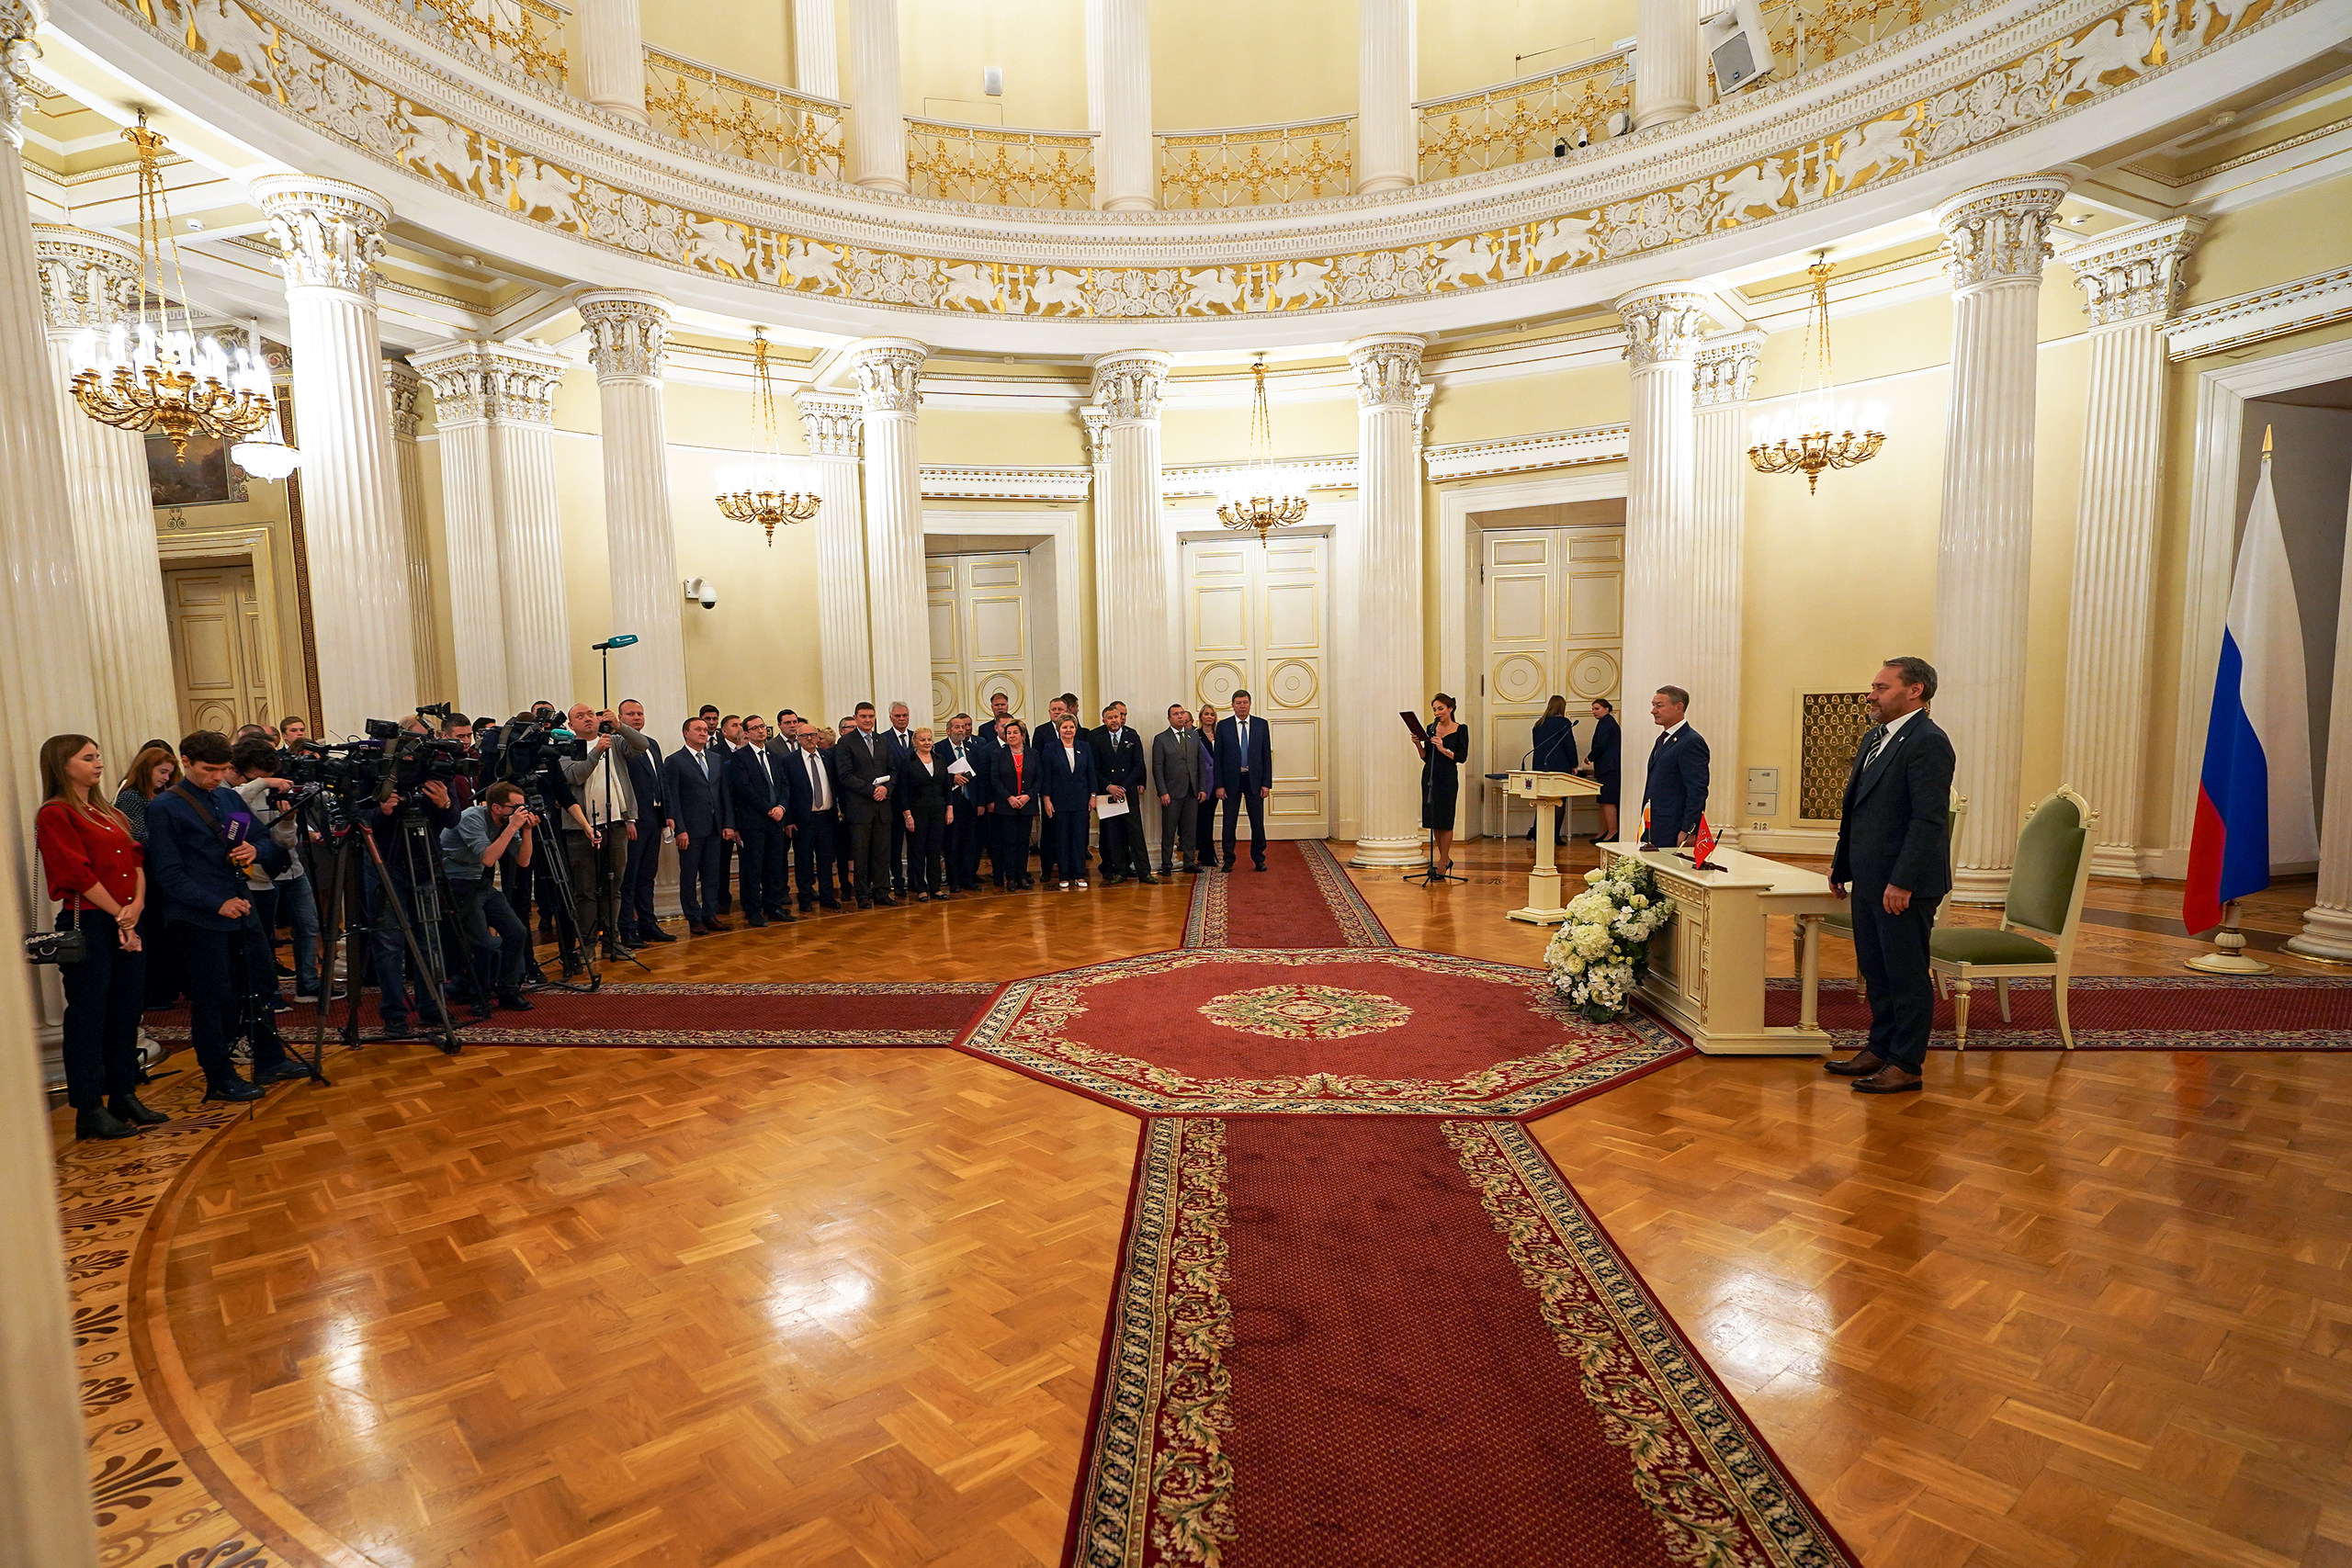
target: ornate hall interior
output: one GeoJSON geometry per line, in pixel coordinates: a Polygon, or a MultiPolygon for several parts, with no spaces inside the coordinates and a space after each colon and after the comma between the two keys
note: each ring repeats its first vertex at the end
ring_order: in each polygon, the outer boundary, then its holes
{"type": "Polygon", "coordinates": [[[30,940],[59,923],[47,738],[95,744],[161,897],[148,743],[261,731],[312,790],[307,861],[328,944],[256,926],[282,967],[235,1029],[282,1033],[298,1072],[221,1099],[202,974],[148,937],[138,1068],[154,1122],[96,1134],[69,1075],[68,961],[8,965],[0,1005],[0,1568],[2352,1568],[2352,728],[2331,726],[2352,669],[2352,0],[0,0],[0,723],[10,734],[0,894],[30,940]],[[636,724],[659,750],[604,838],[504,872],[530,980],[411,1033],[379,971],[501,962],[415,901],[468,886],[453,872],[366,869],[357,770],[452,712],[525,736],[535,703],[636,724]],[[1951,758],[1924,1082],[1888,1094],[1823,1067],[1880,1041],[1840,834],[1891,727],[1871,682],[1912,655],[1951,758]],[[932,732],[953,809],[933,889],[906,764],[848,798],[860,704],[932,732]],[[1663,758],[1702,735],[1698,842],[1637,849],[1663,758]],[[2268,750],[2267,815],[2229,806],[2216,761],[2240,723],[2268,750]],[[1589,979],[1578,932],[1639,955],[1622,998],[1589,979]],[[699,758],[742,841],[684,829],[699,758]],[[1217,773],[1160,797],[1169,755],[1217,773]]]}

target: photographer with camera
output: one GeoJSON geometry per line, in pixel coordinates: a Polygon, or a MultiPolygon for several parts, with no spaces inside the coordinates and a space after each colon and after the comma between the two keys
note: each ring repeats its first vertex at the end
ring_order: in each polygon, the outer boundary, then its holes
{"type": "Polygon", "coordinates": [[[187,957],[192,1004],[191,1043],[207,1082],[206,1100],[242,1101],[260,1099],[267,1083],[310,1076],[307,1068],[288,1060],[262,988],[274,992],[274,976],[253,973],[253,909],[246,870],[258,858],[254,846],[238,837],[238,824],[248,819],[236,792],[224,786],[232,754],[227,737],[209,730],[191,733],[180,742],[183,778],[149,802],[148,872],[162,922],[187,957]],[[251,1041],[253,1082],[239,1077],[230,1050],[241,1033],[251,1041]]]}
{"type": "Polygon", "coordinates": [[[522,788],[502,780],[486,786],[481,802],[465,809],[442,837],[447,875],[454,893],[456,922],[475,949],[480,969],[495,974],[498,1006],[510,1010],[531,1010],[533,1006],[519,988],[530,950],[529,931],[488,873],[492,866],[508,865],[526,871],[533,857],[537,817],[526,809],[522,788]]]}
{"type": "Polygon", "coordinates": [[[266,886],[256,885],[254,891],[259,927],[269,949],[270,974],[276,978],[275,933],[277,915],[283,912],[292,931],[297,997],[314,998],[319,988],[320,924],[315,900],[299,852],[298,822],[282,808],[295,785],[278,775],[282,754],[258,737],[232,745],[232,768],[236,792],[266,840],[256,839],[257,867],[270,875],[266,886]]]}
{"type": "Polygon", "coordinates": [[[385,1039],[402,1038],[410,1033],[411,991],[427,1029],[438,1031],[448,1025],[434,991],[441,977],[422,972],[411,976],[411,958],[403,923],[421,944],[428,932],[419,919],[418,881],[432,876],[438,855],[416,853],[414,840],[421,838],[429,850],[456,821],[458,814],[444,779],[414,776],[413,770],[387,762],[391,768],[359,823],[374,841],[381,864],[380,874],[374,860],[368,861],[367,895],[371,916],[370,963],[385,1039]],[[403,777],[413,795],[401,794],[403,777]],[[421,835],[410,830],[421,824],[421,835]]]}
{"type": "Polygon", "coordinates": [[[572,706],[567,717],[580,753],[561,765],[575,803],[562,821],[562,840],[570,868],[578,929],[583,944],[597,944],[604,958],[616,961],[635,955],[623,939],[620,897],[630,842],[638,834],[639,811],[628,760],[650,749],[643,735],[582,703],[572,706]]]}

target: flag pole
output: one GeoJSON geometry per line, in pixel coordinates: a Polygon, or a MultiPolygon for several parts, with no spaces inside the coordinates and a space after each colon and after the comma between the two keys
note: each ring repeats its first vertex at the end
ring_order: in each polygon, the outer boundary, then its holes
{"type": "Polygon", "coordinates": [[[2233,976],[2255,976],[2271,973],[2271,965],[2245,956],[2246,939],[2238,927],[2238,902],[2233,899],[2222,907],[2222,923],[2213,935],[2215,951],[2185,961],[2185,967],[2203,973],[2233,976]]]}

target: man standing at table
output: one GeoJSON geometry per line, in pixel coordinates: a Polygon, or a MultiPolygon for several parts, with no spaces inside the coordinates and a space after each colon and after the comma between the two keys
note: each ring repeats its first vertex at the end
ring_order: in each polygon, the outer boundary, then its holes
{"type": "Polygon", "coordinates": [[[1866,699],[1876,723],[1860,742],[1843,798],[1838,836],[1829,876],[1833,894],[1851,897],[1855,952],[1872,1015],[1868,1047],[1849,1058],[1824,1064],[1829,1073],[1853,1078],[1858,1092],[1885,1094],[1919,1091],[1935,1006],[1928,946],[1938,904],[1950,888],[1950,798],[1956,760],[1951,740],[1924,709],[1937,689],[1937,672],[1925,660],[1906,656],[1889,660],[1875,675],[1866,699]]]}
{"type": "Polygon", "coordinates": [[[1659,687],[1651,701],[1651,716],[1661,730],[1649,758],[1644,797],[1640,842],[1642,848],[1676,847],[1693,841],[1708,797],[1712,760],[1705,740],[1686,720],[1689,693],[1675,685],[1659,687]]]}
{"type": "Polygon", "coordinates": [[[1271,735],[1267,721],[1251,716],[1252,698],[1246,691],[1237,691],[1231,700],[1231,715],[1217,723],[1216,750],[1216,797],[1223,802],[1222,852],[1221,870],[1231,872],[1236,858],[1238,813],[1246,803],[1251,828],[1250,843],[1254,870],[1266,870],[1263,802],[1271,791],[1271,735]]]}

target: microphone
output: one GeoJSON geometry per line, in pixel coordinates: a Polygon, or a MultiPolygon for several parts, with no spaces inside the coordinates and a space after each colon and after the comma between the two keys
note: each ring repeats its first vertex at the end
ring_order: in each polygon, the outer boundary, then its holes
{"type": "Polygon", "coordinates": [[[639,637],[633,634],[616,634],[606,640],[592,644],[592,651],[605,651],[635,645],[639,641],[639,637]]]}

